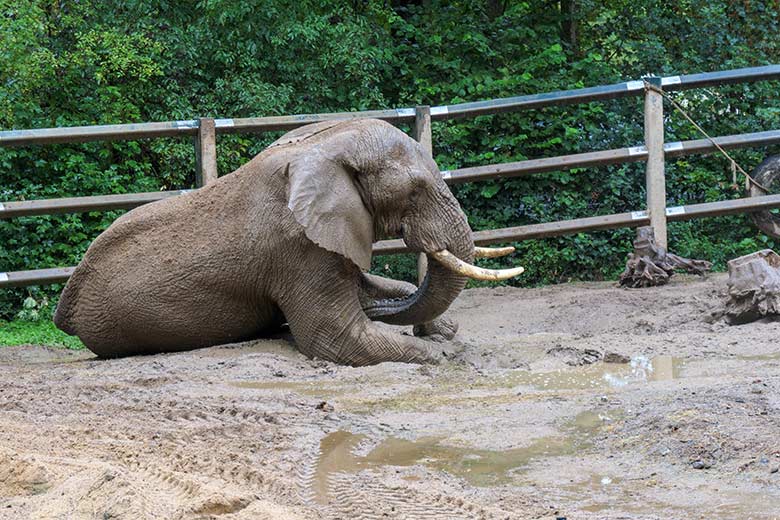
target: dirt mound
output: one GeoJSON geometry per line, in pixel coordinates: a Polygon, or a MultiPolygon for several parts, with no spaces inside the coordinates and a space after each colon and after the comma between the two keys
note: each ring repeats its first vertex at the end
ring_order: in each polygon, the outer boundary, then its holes
{"type": "Polygon", "coordinates": [[[304,358],[284,339],[263,340],[182,353],[101,361],[88,354],[35,347],[3,347],[0,355],[0,518],[292,518],[727,518],[775,518],[780,516],[780,413],[780,323],[767,321],[732,327],[704,320],[726,292],[725,276],[719,275],[702,280],[683,276],[658,289],[624,290],[607,283],[583,283],[531,289],[498,288],[465,291],[450,313],[461,324],[456,343],[442,345],[449,359],[439,366],[389,364],[355,369],[304,358]]]}

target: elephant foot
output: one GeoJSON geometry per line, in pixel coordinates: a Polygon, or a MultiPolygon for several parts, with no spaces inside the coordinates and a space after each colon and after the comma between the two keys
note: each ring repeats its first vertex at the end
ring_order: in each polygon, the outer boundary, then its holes
{"type": "Polygon", "coordinates": [[[437,342],[443,342],[453,339],[457,332],[458,328],[457,322],[445,317],[440,317],[431,322],[415,325],[413,331],[414,336],[426,339],[427,340],[437,342]]]}

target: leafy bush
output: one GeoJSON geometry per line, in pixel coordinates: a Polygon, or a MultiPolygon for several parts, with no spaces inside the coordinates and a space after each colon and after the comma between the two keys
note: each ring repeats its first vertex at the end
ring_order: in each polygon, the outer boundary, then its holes
{"type": "MultiPolygon", "coordinates": [[[[188,3],[151,0],[52,2],[45,0],[0,0],[0,86],[0,128],[30,128],[188,119],[204,116],[238,117],[438,105],[584,87],[635,79],[649,72],[668,75],[770,64],[778,55],[778,18],[774,1],[688,0],[683,2],[570,0],[510,2],[489,0],[471,2],[306,0],[301,2],[209,0],[188,3]]],[[[194,149],[188,138],[0,148],[0,201],[189,188],[194,183],[194,149]]],[[[641,98],[630,98],[433,123],[435,155],[442,170],[636,145],[643,139],[641,98]]],[[[536,223],[639,209],[644,206],[644,169],[639,163],[461,185],[453,188],[476,230],[536,223]]],[[[120,213],[109,212],[20,218],[0,221],[0,269],[7,271],[76,264],[92,239],[120,213]]],[[[529,241],[518,244],[516,258],[485,262],[497,266],[520,260],[529,270],[514,283],[539,284],[578,279],[611,279],[619,272],[633,235],[630,229],[529,241]]],[[[714,136],[779,128],[780,106],[776,81],[678,92],[673,95],[714,136]]],[[[744,215],[673,224],[670,245],[679,254],[713,260],[720,269],[728,258],[773,243],[756,230],[744,215]]],[[[716,155],[672,160],[667,163],[669,206],[739,197],[725,161],[716,155]]],[[[218,168],[224,175],[257,153],[277,135],[220,135],[218,146],[218,168]]],[[[27,297],[54,300],[61,286],[0,291],[0,317],[14,317],[27,297]]],[[[413,280],[412,257],[375,259],[374,271],[413,280]]],[[[665,121],[668,141],[701,138],[682,117],[669,111],[665,121]]],[[[747,169],[778,147],[734,152],[747,169]]]]}

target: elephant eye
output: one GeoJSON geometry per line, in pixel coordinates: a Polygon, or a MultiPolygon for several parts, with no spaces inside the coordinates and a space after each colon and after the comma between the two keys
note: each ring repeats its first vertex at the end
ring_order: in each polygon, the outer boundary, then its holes
{"type": "Polygon", "coordinates": [[[410,192],[409,197],[409,201],[413,204],[417,203],[417,202],[420,198],[422,194],[422,187],[418,186],[417,186],[410,192]]]}

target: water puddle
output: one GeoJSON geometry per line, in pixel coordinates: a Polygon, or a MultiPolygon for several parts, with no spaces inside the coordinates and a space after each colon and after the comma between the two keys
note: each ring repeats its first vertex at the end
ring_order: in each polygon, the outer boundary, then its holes
{"type": "MultiPolygon", "coordinates": [[[[356,473],[363,470],[391,466],[407,467],[419,464],[460,477],[477,486],[493,486],[508,482],[512,479],[511,471],[524,466],[536,459],[574,454],[588,445],[588,439],[606,423],[613,419],[592,411],[585,411],[576,416],[574,420],[564,428],[565,435],[538,438],[526,447],[499,451],[466,448],[441,445],[442,438],[422,438],[414,441],[393,437],[386,438],[369,449],[364,455],[360,454],[360,445],[371,441],[367,436],[341,430],[332,433],[323,438],[320,445],[321,455],[315,472],[314,491],[317,502],[327,503],[331,476],[340,473],[356,473]]],[[[404,478],[411,481],[420,479],[412,474],[404,478]]]]}
{"type": "Polygon", "coordinates": [[[756,355],[752,355],[736,356],[733,359],[744,361],[771,361],[780,360],[780,352],[776,352],[776,353],[756,355]]]}
{"type": "Polygon", "coordinates": [[[585,366],[548,372],[542,372],[516,371],[502,377],[504,384],[512,386],[529,386],[539,390],[579,390],[609,388],[621,388],[632,384],[672,380],[680,377],[683,364],[681,359],[670,356],[657,356],[651,359],[640,356],[631,359],[630,363],[623,364],[607,363],[600,362],[585,366]]]}

